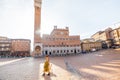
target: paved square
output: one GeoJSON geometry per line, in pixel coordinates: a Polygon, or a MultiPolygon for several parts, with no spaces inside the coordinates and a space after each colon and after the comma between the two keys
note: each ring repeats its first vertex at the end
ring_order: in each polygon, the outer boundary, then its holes
{"type": "Polygon", "coordinates": [[[117,50],[111,49],[107,50],[102,50],[98,52],[95,52],[87,54],[82,54],[74,56],[60,57],[50,57],[50,61],[52,65],[51,74],[52,75],[48,76],[46,75],[45,77],[41,76],[42,74],[43,68],[44,58],[1,58],[0,61],[0,80],[120,80],[120,49],[115,49],[117,50]]]}

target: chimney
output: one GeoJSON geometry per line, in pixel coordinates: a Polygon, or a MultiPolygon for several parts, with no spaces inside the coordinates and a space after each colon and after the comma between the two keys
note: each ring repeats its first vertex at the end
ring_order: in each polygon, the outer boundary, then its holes
{"type": "Polygon", "coordinates": [[[57,29],[57,26],[55,24],[54,29],[57,29]]]}
{"type": "Polygon", "coordinates": [[[66,27],[67,30],[69,30],[69,27],[66,27]]]}

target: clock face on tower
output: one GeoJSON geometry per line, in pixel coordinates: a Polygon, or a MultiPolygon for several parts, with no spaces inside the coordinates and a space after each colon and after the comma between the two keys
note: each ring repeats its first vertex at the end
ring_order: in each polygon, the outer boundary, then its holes
{"type": "Polygon", "coordinates": [[[61,36],[62,35],[65,33],[61,32],[61,36]]]}

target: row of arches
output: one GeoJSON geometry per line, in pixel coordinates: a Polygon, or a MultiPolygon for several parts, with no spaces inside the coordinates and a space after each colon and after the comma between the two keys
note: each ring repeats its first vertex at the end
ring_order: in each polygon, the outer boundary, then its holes
{"type": "Polygon", "coordinates": [[[55,55],[68,54],[75,54],[80,53],[80,50],[76,49],[72,50],[51,50],[53,51],[47,50],[45,50],[41,53],[44,55],[55,55]]]}
{"type": "Polygon", "coordinates": [[[42,47],[38,45],[38,46],[35,47],[35,56],[38,57],[36,56],[49,55],[65,55],[76,54],[81,53],[81,48],[79,47],[68,47],[70,48],[66,47],[44,47],[40,48],[42,47]]]}

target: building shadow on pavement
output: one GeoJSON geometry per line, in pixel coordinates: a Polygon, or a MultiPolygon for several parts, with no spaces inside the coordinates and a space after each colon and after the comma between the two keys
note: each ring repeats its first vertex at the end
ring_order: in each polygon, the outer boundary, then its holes
{"type": "Polygon", "coordinates": [[[91,79],[98,80],[120,80],[120,77],[117,75],[120,75],[119,71],[120,69],[120,64],[119,66],[120,61],[119,63],[120,60],[114,60],[107,62],[103,63],[95,64],[97,65],[92,65],[89,67],[87,67],[79,68],[81,76],[86,80],[93,80],[91,79]],[[116,63],[118,64],[115,64],[116,63]]]}

